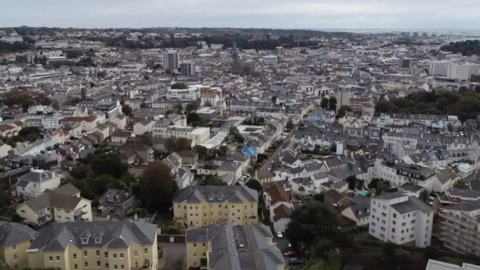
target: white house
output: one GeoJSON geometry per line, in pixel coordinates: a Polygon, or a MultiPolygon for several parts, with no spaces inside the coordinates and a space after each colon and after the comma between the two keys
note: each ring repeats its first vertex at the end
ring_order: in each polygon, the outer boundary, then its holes
{"type": "Polygon", "coordinates": [[[44,193],[46,189],[53,190],[59,187],[61,178],[65,176],[57,171],[33,170],[28,173],[18,178],[18,182],[16,188],[16,195],[26,200],[37,197],[44,193]]]}
{"type": "Polygon", "coordinates": [[[275,184],[266,189],[264,194],[265,202],[266,206],[270,213],[270,220],[273,224],[274,230],[277,232],[285,232],[287,226],[290,222],[290,215],[293,210],[293,205],[290,200],[283,186],[275,184]]]}

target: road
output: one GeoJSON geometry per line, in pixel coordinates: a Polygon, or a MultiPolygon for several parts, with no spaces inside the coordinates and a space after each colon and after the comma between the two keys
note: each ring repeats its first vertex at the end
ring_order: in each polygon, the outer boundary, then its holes
{"type": "Polygon", "coordinates": [[[186,255],[186,244],[178,243],[159,243],[161,246],[163,250],[166,255],[166,260],[165,265],[162,269],[169,270],[183,270],[183,261],[186,255]]]}
{"type": "Polygon", "coordinates": [[[271,166],[272,160],[276,160],[278,157],[281,151],[290,141],[294,133],[295,129],[293,129],[283,142],[277,149],[264,164],[260,167],[259,172],[261,172],[267,170],[271,166]]]}

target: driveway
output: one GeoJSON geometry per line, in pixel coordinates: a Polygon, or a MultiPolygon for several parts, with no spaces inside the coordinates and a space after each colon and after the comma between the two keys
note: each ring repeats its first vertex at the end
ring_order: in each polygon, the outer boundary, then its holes
{"type": "Polygon", "coordinates": [[[161,269],[172,270],[183,270],[184,259],[186,255],[186,244],[182,243],[159,243],[159,244],[163,250],[165,259],[166,260],[163,268],[161,269]]]}

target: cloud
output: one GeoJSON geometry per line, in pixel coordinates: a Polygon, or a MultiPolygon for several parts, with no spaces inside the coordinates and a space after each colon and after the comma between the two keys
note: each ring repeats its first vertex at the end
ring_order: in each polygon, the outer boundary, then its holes
{"type": "Polygon", "coordinates": [[[128,0],[88,0],[76,1],[54,0],[2,0],[0,12],[0,26],[14,26],[27,25],[31,26],[84,27],[92,28],[119,27],[237,27],[280,28],[397,28],[474,29],[480,22],[480,13],[471,12],[480,5],[480,0],[463,0],[459,1],[445,0],[282,0],[243,0],[239,1],[225,0],[128,0]]]}

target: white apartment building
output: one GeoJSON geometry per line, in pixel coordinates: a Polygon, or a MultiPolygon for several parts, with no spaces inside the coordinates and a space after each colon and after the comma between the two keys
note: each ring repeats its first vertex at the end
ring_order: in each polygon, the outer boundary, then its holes
{"type": "MultiPolygon", "coordinates": [[[[432,168],[424,166],[413,164],[407,164],[402,162],[390,161],[385,161],[381,159],[376,159],[374,166],[373,178],[381,178],[386,180],[390,182],[392,186],[397,187],[401,186],[405,184],[411,184],[419,186],[431,191],[433,187],[433,183],[435,178],[435,172],[432,168]]],[[[367,178],[367,182],[371,181],[367,178]]]]}
{"type": "Polygon", "coordinates": [[[430,61],[429,74],[432,76],[447,76],[448,72],[448,68],[450,63],[449,61],[432,61],[431,63],[430,61]]]}
{"type": "Polygon", "coordinates": [[[203,127],[195,128],[187,126],[156,126],[155,124],[153,129],[152,127],[152,136],[158,138],[185,138],[194,141],[194,144],[203,144],[207,142],[210,138],[210,128],[203,127]]]}
{"type": "Polygon", "coordinates": [[[443,242],[445,247],[455,252],[467,254],[474,254],[480,257],[480,239],[478,236],[480,232],[480,224],[479,220],[480,216],[480,203],[476,202],[466,202],[459,204],[442,207],[439,213],[440,217],[440,238],[443,242]]]}
{"type": "Polygon", "coordinates": [[[198,85],[192,85],[185,89],[176,89],[168,88],[167,91],[166,95],[167,99],[191,100],[198,100],[201,96],[201,89],[205,87],[204,86],[198,85]]]}
{"type": "Polygon", "coordinates": [[[262,58],[262,62],[269,65],[273,65],[278,63],[278,57],[275,55],[267,55],[262,58]]]}
{"type": "Polygon", "coordinates": [[[448,64],[447,77],[455,79],[465,80],[469,80],[471,76],[471,75],[476,74],[480,71],[480,64],[472,63],[452,63],[448,64]]]}
{"type": "Polygon", "coordinates": [[[432,233],[433,215],[433,209],[415,196],[409,196],[399,192],[394,193],[388,193],[372,198],[370,206],[370,215],[369,234],[378,239],[385,242],[391,242],[399,245],[410,244],[419,247],[425,247],[430,245],[432,233]]]}
{"type": "Polygon", "coordinates": [[[195,62],[190,60],[191,61],[182,61],[179,66],[180,66],[180,74],[183,76],[191,76],[195,75],[196,71],[196,67],[195,62]]]}
{"type": "Polygon", "coordinates": [[[169,50],[163,53],[163,68],[166,69],[172,70],[180,68],[179,67],[179,55],[177,51],[173,50],[169,50]]]}
{"type": "Polygon", "coordinates": [[[431,259],[429,259],[425,270],[480,270],[480,266],[466,263],[462,263],[462,265],[448,263],[431,259]]]}

